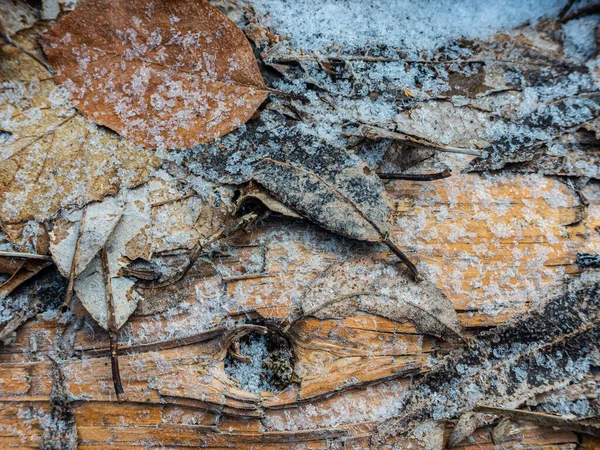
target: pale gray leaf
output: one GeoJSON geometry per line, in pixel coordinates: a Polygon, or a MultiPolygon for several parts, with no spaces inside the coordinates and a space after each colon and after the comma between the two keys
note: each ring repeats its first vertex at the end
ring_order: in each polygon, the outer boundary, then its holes
{"type": "Polygon", "coordinates": [[[420,332],[448,339],[464,338],[464,332],[452,303],[438,287],[426,280],[415,284],[407,269],[403,266],[365,259],[351,259],[330,267],[307,289],[302,301],[303,315],[312,315],[319,318],[346,316],[357,310],[364,311],[398,321],[411,320],[420,332]]]}

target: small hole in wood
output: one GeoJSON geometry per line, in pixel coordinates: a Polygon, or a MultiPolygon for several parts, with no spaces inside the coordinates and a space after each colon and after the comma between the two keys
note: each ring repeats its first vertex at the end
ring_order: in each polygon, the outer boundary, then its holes
{"type": "Polygon", "coordinates": [[[259,323],[259,325],[267,326],[268,332],[264,335],[254,332],[243,337],[238,341],[232,343],[225,359],[225,372],[233,379],[238,382],[241,388],[250,392],[258,393],[267,391],[275,393],[280,392],[298,379],[294,371],[295,359],[293,348],[289,340],[275,327],[259,323]]]}

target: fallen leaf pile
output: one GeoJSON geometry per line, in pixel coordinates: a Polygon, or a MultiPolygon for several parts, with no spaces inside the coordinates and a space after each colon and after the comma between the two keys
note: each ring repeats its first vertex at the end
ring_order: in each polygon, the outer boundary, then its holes
{"type": "MultiPolygon", "coordinates": [[[[132,261],[139,259],[151,261],[156,253],[189,247],[203,235],[213,233],[223,226],[228,216],[228,209],[215,206],[216,194],[210,194],[206,199],[197,195],[185,196],[178,190],[174,179],[166,174],[158,172],[156,177],[137,189],[125,192],[117,197],[107,197],[101,202],[91,203],[82,210],[76,210],[65,214],[54,221],[54,230],[51,234],[50,251],[60,273],[73,282],[73,289],[82,303],[96,321],[105,329],[109,329],[108,319],[107,292],[105,288],[100,250],[106,246],[108,257],[108,268],[112,282],[112,295],[115,309],[117,329],[122,327],[144,297],[135,289],[136,277],[122,275],[132,261]],[[203,220],[198,226],[197,221],[201,216],[203,220]]],[[[226,198],[227,191],[220,191],[219,203],[226,198]]],[[[165,271],[167,266],[163,262],[160,267],[165,271]]]]}

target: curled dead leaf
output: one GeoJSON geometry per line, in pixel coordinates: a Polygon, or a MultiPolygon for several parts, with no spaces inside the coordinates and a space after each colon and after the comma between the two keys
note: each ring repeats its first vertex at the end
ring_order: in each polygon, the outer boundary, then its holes
{"type": "Polygon", "coordinates": [[[0,273],[6,273],[7,270],[14,269],[9,278],[4,283],[0,284],[0,300],[3,299],[10,294],[21,285],[36,275],[42,270],[52,264],[51,261],[39,260],[29,260],[24,262],[18,263],[19,267],[14,266],[10,267],[4,262],[0,261],[0,265],[3,269],[0,273]]]}
{"type": "Polygon", "coordinates": [[[405,268],[387,264],[385,262],[351,259],[329,267],[307,290],[302,299],[302,316],[314,316],[318,318],[335,317],[345,317],[358,310],[388,318],[395,321],[409,320],[414,323],[418,331],[447,339],[466,339],[456,312],[451,302],[438,287],[425,280],[418,284],[414,283],[405,268]]]}
{"type": "Polygon", "coordinates": [[[268,94],[250,45],[241,30],[226,16],[206,1],[186,0],[156,2],[115,0],[89,0],[81,4],[40,39],[50,61],[58,71],[57,79],[71,94],[73,101],[82,114],[143,146],[173,149],[188,147],[215,139],[237,128],[249,119],[268,94]]]}

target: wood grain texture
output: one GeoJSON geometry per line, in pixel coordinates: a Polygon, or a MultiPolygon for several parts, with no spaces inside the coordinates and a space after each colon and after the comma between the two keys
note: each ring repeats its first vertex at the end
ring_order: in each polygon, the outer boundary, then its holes
{"type": "MultiPolygon", "coordinates": [[[[278,394],[269,393],[255,394],[242,390],[223,370],[225,332],[211,332],[225,317],[240,318],[239,314],[281,321],[295,310],[294,301],[321,271],[323,264],[349,257],[392,258],[383,247],[336,237],[303,221],[272,217],[232,241],[227,255],[213,265],[198,263],[186,278],[167,290],[147,292],[147,298],[159,304],[175,291],[181,303],[176,309],[144,316],[134,316],[121,335],[121,371],[126,401],[118,404],[112,387],[107,334],[91,321],[80,304],[75,307],[76,318],[65,326],[56,318],[39,316],[19,329],[13,344],[0,347],[0,438],[5,448],[37,448],[47,417],[52,386],[52,367],[47,355],[62,347],[70,357],[60,359],[77,426],[79,447],[132,449],[141,447],[336,448],[351,447],[366,448],[373,430],[394,407],[396,399],[411,386],[411,375],[428,370],[431,359],[445,353],[453,345],[418,333],[410,322],[399,323],[361,312],[339,320],[304,319],[289,332],[297,355],[296,370],[303,380],[278,394]],[[198,324],[200,313],[193,307],[209,292],[218,292],[231,308],[213,324],[198,324]],[[194,339],[185,339],[196,330],[202,330],[194,339]],[[248,261],[260,261],[258,272],[248,261]]],[[[592,206],[583,209],[576,194],[557,179],[508,174],[490,176],[462,175],[433,184],[392,181],[386,186],[394,201],[394,237],[414,252],[412,256],[447,294],[459,312],[462,324],[472,332],[503,322],[523,311],[566,277],[580,272],[574,262],[577,251],[598,251],[600,233],[595,231],[600,187],[592,184],[584,191],[592,206]],[[494,233],[493,227],[505,224],[519,231],[512,235],[494,233]],[[502,215],[489,203],[503,201],[502,215]],[[492,283],[499,285],[496,294],[485,290],[492,283]],[[563,207],[552,206],[560,194],[563,207]],[[420,204],[426,199],[436,198],[435,204],[420,204]],[[483,210],[489,216],[484,220],[476,215],[483,210]],[[458,226],[466,230],[453,235],[458,226]]],[[[574,449],[578,439],[573,433],[527,425],[502,448],[520,445],[543,449],[574,449]]],[[[494,449],[489,429],[481,429],[462,448],[494,449]]],[[[398,437],[398,449],[419,443],[398,437]]]]}

